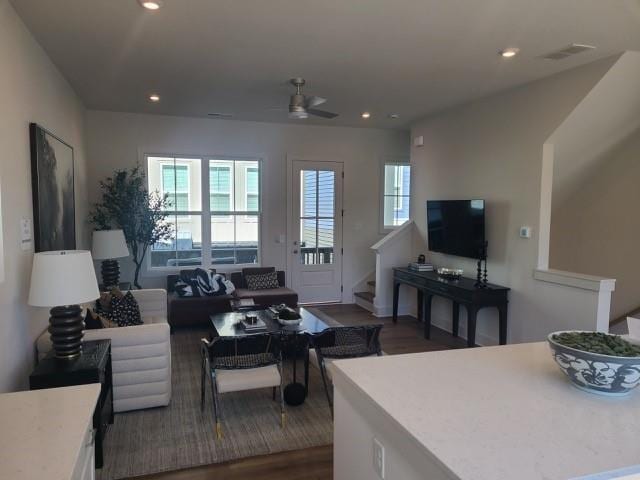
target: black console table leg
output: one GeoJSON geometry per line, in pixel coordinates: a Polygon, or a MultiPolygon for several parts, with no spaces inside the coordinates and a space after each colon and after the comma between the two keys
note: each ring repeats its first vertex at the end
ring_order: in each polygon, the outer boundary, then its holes
{"type": "Polygon", "coordinates": [[[507,341],[507,317],[508,305],[498,306],[499,316],[499,341],[500,345],[506,345],[507,341]]]}
{"type": "Polygon", "coordinates": [[[459,335],[459,309],[460,305],[459,303],[454,301],[453,303],[452,310],[452,333],[454,337],[458,337],[459,335]]]}
{"type": "Polygon", "coordinates": [[[422,291],[421,290],[417,290],[417,318],[418,322],[422,321],[423,317],[422,316],[423,303],[424,299],[424,295],[422,291]]]}
{"type": "Polygon", "coordinates": [[[310,362],[309,353],[309,346],[305,349],[304,360],[304,374],[305,396],[308,396],[309,386],[309,366],[310,362]]]}
{"type": "Polygon", "coordinates": [[[424,295],[422,312],[424,312],[422,316],[424,321],[424,335],[425,339],[431,339],[431,333],[430,331],[431,327],[431,309],[433,296],[428,293],[424,295]]]}
{"type": "Polygon", "coordinates": [[[393,323],[397,323],[398,308],[400,283],[398,282],[394,282],[393,295],[393,312],[392,317],[393,323]]]}
{"type": "Polygon", "coordinates": [[[467,305],[467,311],[468,315],[467,320],[467,347],[475,347],[476,328],[477,314],[479,309],[472,305],[467,305]]]}

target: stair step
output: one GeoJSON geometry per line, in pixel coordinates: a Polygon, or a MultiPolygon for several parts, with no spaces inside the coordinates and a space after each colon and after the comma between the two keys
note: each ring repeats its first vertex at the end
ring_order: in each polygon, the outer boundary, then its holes
{"type": "Polygon", "coordinates": [[[373,293],[369,292],[355,292],[354,295],[355,296],[371,303],[375,302],[374,301],[375,296],[373,293]]]}
{"type": "Polygon", "coordinates": [[[368,281],[367,284],[368,285],[375,288],[376,284],[375,280],[371,280],[373,281],[368,281]]]}

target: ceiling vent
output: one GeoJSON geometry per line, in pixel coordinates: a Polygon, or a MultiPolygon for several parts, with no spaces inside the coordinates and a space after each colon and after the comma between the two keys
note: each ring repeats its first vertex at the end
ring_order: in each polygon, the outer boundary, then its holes
{"type": "Polygon", "coordinates": [[[228,113],[220,113],[216,112],[214,113],[208,113],[207,116],[214,118],[225,119],[232,118],[233,115],[228,113]]]}
{"type": "Polygon", "coordinates": [[[541,58],[553,60],[562,60],[571,56],[587,51],[592,50],[596,48],[595,46],[579,44],[575,44],[575,43],[561,49],[541,56],[541,58]]]}

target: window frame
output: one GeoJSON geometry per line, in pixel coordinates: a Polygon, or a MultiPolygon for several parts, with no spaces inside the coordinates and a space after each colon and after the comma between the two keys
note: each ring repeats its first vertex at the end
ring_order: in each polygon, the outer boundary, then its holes
{"type": "MultiPolygon", "coordinates": [[[[263,187],[262,179],[263,156],[245,156],[192,153],[140,152],[139,156],[147,178],[147,189],[149,176],[149,158],[155,158],[182,160],[198,160],[200,164],[201,198],[201,210],[171,212],[171,215],[184,216],[191,214],[198,214],[201,220],[202,246],[202,261],[199,267],[206,269],[214,268],[221,273],[227,273],[239,270],[246,267],[260,267],[262,263],[263,215],[262,203],[263,187]],[[258,170],[258,211],[227,211],[230,217],[243,215],[258,216],[258,231],[256,263],[217,264],[213,264],[211,251],[212,245],[211,238],[212,212],[210,202],[209,167],[211,160],[234,162],[232,169],[232,189],[230,202],[234,203],[235,175],[235,162],[256,162],[258,170]]],[[[176,273],[186,268],[197,268],[198,265],[188,266],[151,266],[150,249],[147,253],[143,271],[145,278],[161,277],[171,273],[176,273]]]]}
{"type": "MultiPolygon", "coordinates": [[[[410,221],[412,216],[412,211],[411,192],[413,181],[413,168],[408,158],[402,157],[398,158],[394,157],[383,157],[380,162],[379,201],[379,233],[385,235],[404,225],[405,221],[403,224],[394,226],[385,225],[385,198],[388,196],[397,198],[406,197],[409,199],[409,216],[407,221],[410,221]],[[409,194],[405,195],[401,194],[397,195],[385,195],[385,167],[389,165],[394,166],[406,166],[410,168],[409,179],[409,194]]],[[[396,208],[394,205],[394,211],[398,211],[402,208],[396,208]]]]}

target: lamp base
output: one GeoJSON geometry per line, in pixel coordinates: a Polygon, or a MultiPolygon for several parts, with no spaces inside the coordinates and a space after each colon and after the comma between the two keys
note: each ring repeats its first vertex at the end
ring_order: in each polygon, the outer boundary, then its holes
{"type": "Polygon", "coordinates": [[[119,286],[119,281],[120,273],[118,260],[111,259],[109,260],[103,260],[101,264],[101,273],[103,281],[104,288],[107,290],[119,286]]]}
{"type": "Polygon", "coordinates": [[[82,344],[83,332],[85,325],[81,314],[82,310],[79,305],[53,307],[50,311],[50,325],[48,329],[56,359],[72,360],[80,356],[82,349],[82,344]]]}

